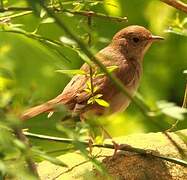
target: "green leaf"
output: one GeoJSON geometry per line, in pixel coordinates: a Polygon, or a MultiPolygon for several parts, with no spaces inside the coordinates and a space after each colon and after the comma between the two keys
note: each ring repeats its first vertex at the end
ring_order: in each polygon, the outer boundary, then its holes
{"type": "MultiPolygon", "coordinates": [[[[109,73],[111,73],[115,71],[117,68],[118,70],[118,66],[114,65],[115,66],[110,66],[106,67],[109,73]]],[[[98,71],[100,72],[96,74],[97,78],[99,76],[101,76],[105,75],[105,73],[98,71]]]]}
{"type": "Polygon", "coordinates": [[[45,14],[46,16],[46,11],[43,9],[41,9],[40,14],[40,18],[44,18],[45,14]]]}
{"type": "Polygon", "coordinates": [[[96,138],[94,140],[96,144],[103,144],[104,140],[104,137],[102,136],[96,136],[96,138]]]}
{"type": "Polygon", "coordinates": [[[92,97],[87,101],[87,104],[94,104],[95,103],[95,99],[96,98],[92,97]]]}
{"type": "Polygon", "coordinates": [[[187,22],[187,18],[185,18],[183,19],[181,25],[182,23],[182,28],[187,22]]]}
{"type": "Polygon", "coordinates": [[[96,102],[100,105],[104,107],[109,107],[110,106],[108,102],[102,99],[95,99],[96,102]]]}
{"type": "MultiPolygon", "coordinates": [[[[0,160],[0,174],[5,175],[7,170],[6,171],[6,167],[3,161],[0,160]]],[[[0,176],[0,178],[1,178],[1,177],[0,176]]],[[[2,179],[3,179],[3,178],[2,177],[2,179]]]]}
{"type": "Polygon", "coordinates": [[[54,23],[55,21],[53,18],[49,17],[44,19],[41,21],[41,24],[54,23]]]}
{"type": "Polygon", "coordinates": [[[91,90],[87,88],[83,90],[87,92],[90,93],[91,93],[91,90]]]}
{"type": "Polygon", "coordinates": [[[184,119],[184,114],[187,113],[187,110],[178,106],[177,106],[173,103],[165,101],[160,101],[156,103],[158,104],[157,105],[160,110],[162,113],[175,119],[182,120],[184,119]]]}
{"type": "Polygon", "coordinates": [[[172,33],[183,36],[187,36],[187,34],[185,30],[184,32],[181,28],[175,27],[170,27],[169,29],[165,30],[165,32],[170,33],[172,33]]]}
{"type": "Polygon", "coordinates": [[[80,58],[88,64],[92,66],[93,64],[93,63],[85,54],[78,50],[75,50],[78,54],[80,58]]]}
{"type": "Polygon", "coordinates": [[[68,167],[65,163],[58,159],[54,157],[48,155],[44,152],[37,149],[32,148],[32,150],[35,156],[37,156],[54,164],[60,166],[64,167],[68,167]]]}
{"type": "Polygon", "coordinates": [[[118,66],[114,65],[112,66],[108,66],[107,69],[110,73],[116,70],[117,68],[118,70],[118,66]]]}
{"type": "Polygon", "coordinates": [[[57,70],[54,72],[63,73],[61,74],[75,75],[79,74],[80,75],[85,75],[86,74],[85,71],[78,69],[74,69],[70,70],[57,70]]]}
{"type": "Polygon", "coordinates": [[[74,2],[76,3],[73,3],[74,7],[73,10],[76,11],[80,11],[84,6],[85,5],[78,2],[74,2]]]}
{"type": "Polygon", "coordinates": [[[97,99],[98,99],[104,95],[102,94],[97,94],[93,97],[97,99]]]}
{"type": "Polygon", "coordinates": [[[91,1],[90,6],[95,6],[99,4],[100,3],[102,2],[98,1],[95,1],[97,2],[92,2],[91,1]]]}
{"type": "Polygon", "coordinates": [[[26,150],[26,145],[24,143],[17,139],[14,139],[13,142],[16,147],[21,150],[24,151],[26,150]]]}
{"type": "Polygon", "coordinates": [[[184,69],[183,74],[186,74],[187,76],[187,70],[185,70],[184,69]]]}
{"type": "Polygon", "coordinates": [[[73,46],[77,46],[77,43],[73,40],[65,36],[61,36],[60,39],[61,42],[65,44],[73,46]]]}
{"type": "Polygon", "coordinates": [[[96,86],[93,88],[93,92],[95,93],[99,88],[100,87],[96,86]]]}
{"type": "Polygon", "coordinates": [[[90,89],[92,89],[91,84],[91,82],[89,81],[86,82],[88,89],[92,90],[90,89]]]}

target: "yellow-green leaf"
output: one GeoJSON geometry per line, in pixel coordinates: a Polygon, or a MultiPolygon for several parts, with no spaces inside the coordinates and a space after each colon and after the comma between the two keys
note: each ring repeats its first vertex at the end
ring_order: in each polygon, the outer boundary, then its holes
{"type": "Polygon", "coordinates": [[[97,94],[93,97],[96,99],[98,99],[104,95],[102,94],[97,94]]]}
{"type": "Polygon", "coordinates": [[[116,70],[117,68],[118,70],[118,66],[114,65],[112,66],[108,66],[107,69],[110,73],[116,70]]]}
{"type": "Polygon", "coordinates": [[[78,69],[73,69],[71,70],[56,70],[55,72],[66,74],[71,75],[78,75],[76,74],[85,75],[86,74],[85,71],[78,69]]]}
{"type": "Polygon", "coordinates": [[[55,21],[53,18],[49,17],[44,19],[40,22],[43,24],[54,23],[55,21]]]}
{"type": "Polygon", "coordinates": [[[98,104],[104,107],[109,107],[110,106],[108,102],[102,99],[95,99],[95,100],[97,103],[98,104]]]}
{"type": "Polygon", "coordinates": [[[92,96],[87,102],[87,104],[94,104],[95,100],[92,96]]]}

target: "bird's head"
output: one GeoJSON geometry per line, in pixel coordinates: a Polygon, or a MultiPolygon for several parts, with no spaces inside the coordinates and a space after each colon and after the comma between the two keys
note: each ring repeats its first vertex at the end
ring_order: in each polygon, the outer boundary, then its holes
{"type": "Polygon", "coordinates": [[[154,41],[162,40],[165,39],[159,36],[154,36],[150,31],[143,27],[142,26],[132,25],[133,26],[129,26],[121,30],[114,35],[112,42],[113,45],[120,49],[120,51],[121,51],[126,54],[126,57],[133,59],[143,59],[143,57],[145,53],[154,41]]]}

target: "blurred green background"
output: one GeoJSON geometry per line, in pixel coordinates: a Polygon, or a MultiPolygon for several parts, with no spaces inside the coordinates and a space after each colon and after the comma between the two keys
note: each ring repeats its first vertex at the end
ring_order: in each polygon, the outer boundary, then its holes
{"type": "MultiPolygon", "coordinates": [[[[92,39],[92,48],[96,52],[105,47],[117,31],[129,25],[136,24],[144,26],[150,30],[154,35],[160,35],[165,37],[165,41],[153,45],[144,58],[144,74],[141,81],[139,91],[146,103],[152,107],[156,107],[156,102],[160,100],[165,100],[173,102],[180,106],[182,105],[186,80],[183,72],[187,67],[187,37],[170,33],[166,33],[166,29],[172,24],[179,12],[179,18],[184,19],[185,15],[159,1],[151,0],[105,0],[104,3],[100,3],[88,9],[114,16],[127,16],[128,22],[121,23],[99,18],[93,18],[91,27],[92,39]]],[[[14,105],[13,113],[18,114],[29,107],[39,104],[56,96],[61,92],[70,79],[68,76],[54,72],[58,69],[77,69],[83,63],[76,53],[68,48],[62,47],[58,49],[69,61],[58,54],[52,49],[44,46],[37,41],[27,37],[13,33],[0,32],[0,105],[2,108],[14,105]]],[[[138,108],[131,104],[125,112],[107,117],[98,119],[103,121],[107,130],[113,137],[125,135],[133,133],[158,131],[158,129],[141,114],[138,108]]],[[[56,130],[55,116],[47,120],[46,114],[34,118],[24,123],[24,128],[28,128],[30,132],[40,133],[42,134],[64,136],[56,130]]],[[[86,37],[88,28],[86,18],[81,16],[68,16],[62,13],[61,17],[68,27],[75,33],[84,39],[86,37]]],[[[65,36],[64,32],[53,23],[47,23],[41,25],[37,33],[45,37],[59,40],[60,37],[65,36]]],[[[12,19],[12,23],[17,24],[23,24],[22,28],[29,32],[34,31],[41,19],[31,14],[12,19]]],[[[25,6],[23,1],[8,1],[9,5],[20,6],[25,6]]],[[[184,121],[178,124],[178,129],[187,128],[187,123],[184,121]]],[[[165,124],[164,120],[160,119],[160,123],[165,124]]],[[[42,144],[47,147],[49,145],[44,143],[42,144]]],[[[41,142],[34,141],[36,144],[41,142]]],[[[67,5],[68,8],[73,5],[67,5]]]]}

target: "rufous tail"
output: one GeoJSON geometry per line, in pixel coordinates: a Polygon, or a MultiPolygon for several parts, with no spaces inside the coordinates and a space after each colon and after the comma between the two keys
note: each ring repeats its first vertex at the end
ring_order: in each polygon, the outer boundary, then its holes
{"type": "Polygon", "coordinates": [[[46,103],[39,105],[29,109],[24,112],[23,113],[20,118],[22,119],[20,120],[26,120],[36,116],[40,114],[45,112],[49,112],[53,110],[53,105],[47,102],[46,103]]]}
{"type": "Polygon", "coordinates": [[[55,111],[55,109],[59,104],[63,104],[65,105],[69,100],[68,96],[63,96],[65,95],[61,94],[59,95],[55,98],[51,100],[47,101],[47,102],[42,104],[29,109],[22,113],[22,115],[20,117],[21,120],[26,120],[34,117],[40,114],[46,112],[50,112],[48,113],[55,111]]]}

